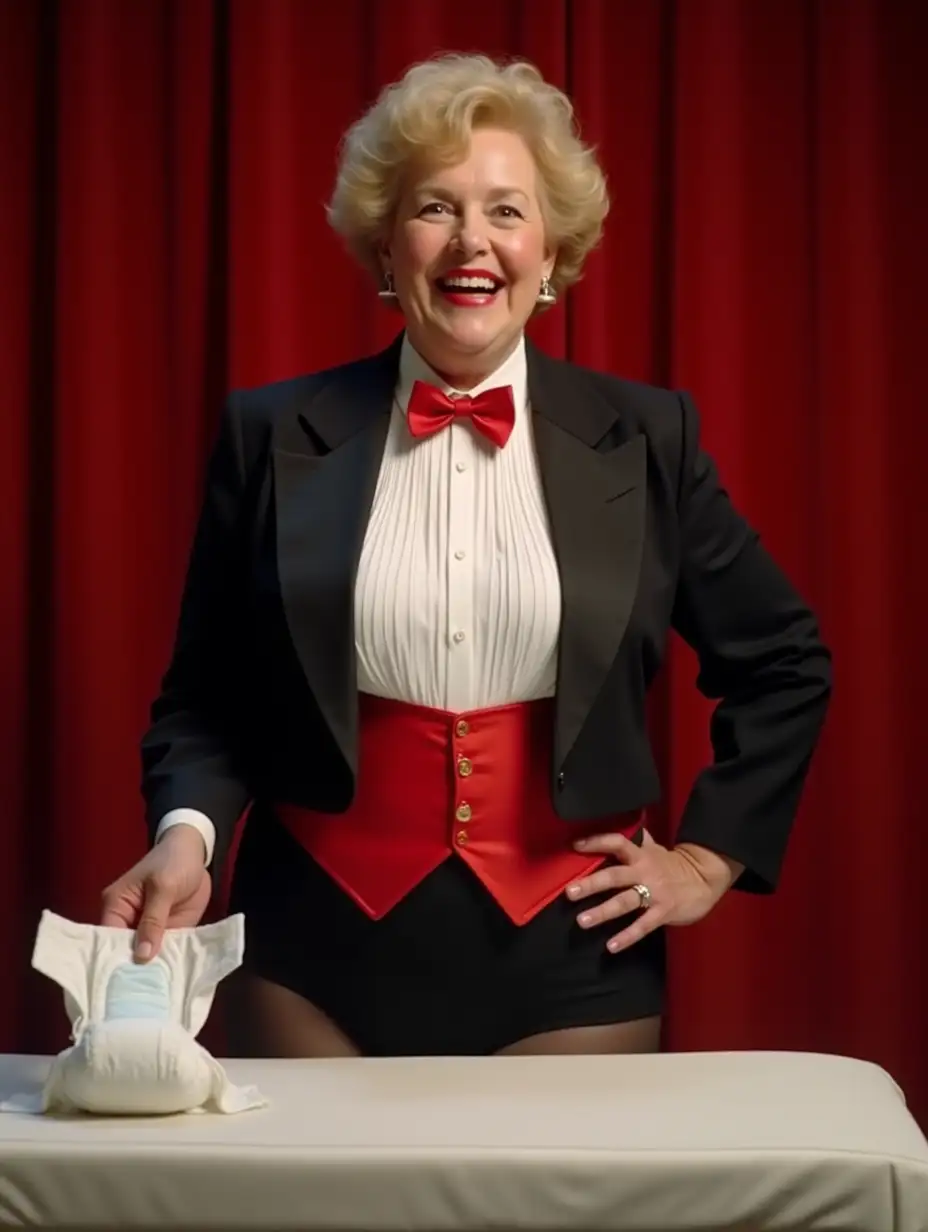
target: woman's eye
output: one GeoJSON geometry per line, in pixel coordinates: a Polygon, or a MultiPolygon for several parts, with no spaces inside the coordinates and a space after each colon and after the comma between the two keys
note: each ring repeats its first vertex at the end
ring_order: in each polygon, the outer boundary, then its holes
{"type": "Polygon", "coordinates": [[[432,214],[442,212],[447,210],[450,208],[446,202],[430,202],[424,205],[420,211],[421,214],[432,214]]]}
{"type": "Polygon", "coordinates": [[[503,205],[498,208],[499,213],[505,218],[509,218],[511,219],[523,217],[522,213],[515,207],[510,205],[503,205]]]}

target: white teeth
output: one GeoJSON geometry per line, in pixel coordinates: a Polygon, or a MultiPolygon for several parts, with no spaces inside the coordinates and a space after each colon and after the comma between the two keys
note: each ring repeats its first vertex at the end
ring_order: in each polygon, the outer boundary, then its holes
{"type": "Polygon", "coordinates": [[[449,287],[455,287],[463,289],[482,290],[492,292],[496,289],[496,285],[492,280],[484,278],[476,277],[470,278],[466,277],[442,278],[442,283],[449,287]]]}

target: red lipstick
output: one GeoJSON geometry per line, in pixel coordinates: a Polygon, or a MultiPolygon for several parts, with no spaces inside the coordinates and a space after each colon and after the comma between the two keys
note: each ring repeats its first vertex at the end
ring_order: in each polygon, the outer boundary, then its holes
{"type": "Polygon", "coordinates": [[[435,281],[435,286],[444,299],[458,307],[471,308],[483,307],[491,303],[504,282],[500,277],[491,271],[481,268],[458,268],[447,271],[435,281]]]}

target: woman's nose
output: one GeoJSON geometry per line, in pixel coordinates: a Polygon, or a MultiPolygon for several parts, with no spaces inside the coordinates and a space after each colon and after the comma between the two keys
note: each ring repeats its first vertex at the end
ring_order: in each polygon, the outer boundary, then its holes
{"type": "Polygon", "coordinates": [[[485,223],[482,213],[463,215],[455,239],[456,247],[466,259],[471,259],[488,251],[489,245],[485,223]]]}

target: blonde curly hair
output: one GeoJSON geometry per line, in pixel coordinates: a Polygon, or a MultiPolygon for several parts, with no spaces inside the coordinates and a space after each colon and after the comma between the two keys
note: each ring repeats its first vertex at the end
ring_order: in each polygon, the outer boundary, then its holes
{"type": "Polygon", "coordinates": [[[483,55],[447,54],[412,66],[400,80],[384,89],[372,107],[348,130],[342,142],[335,188],[326,212],[330,223],[359,261],[379,276],[378,247],[387,234],[401,194],[404,173],[413,165],[453,165],[466,157],[471,134],[476,128],[497,127],[521,134],[538,167],[547,240],[558,256],[550,282],[558,293],[578,280],[588,253],[598,244],[609,205],[606,181],[593,149],[581,142],[571,102],[563,92],[546,82],[535,66],[525,62],[498,63],[483,55]]]}

